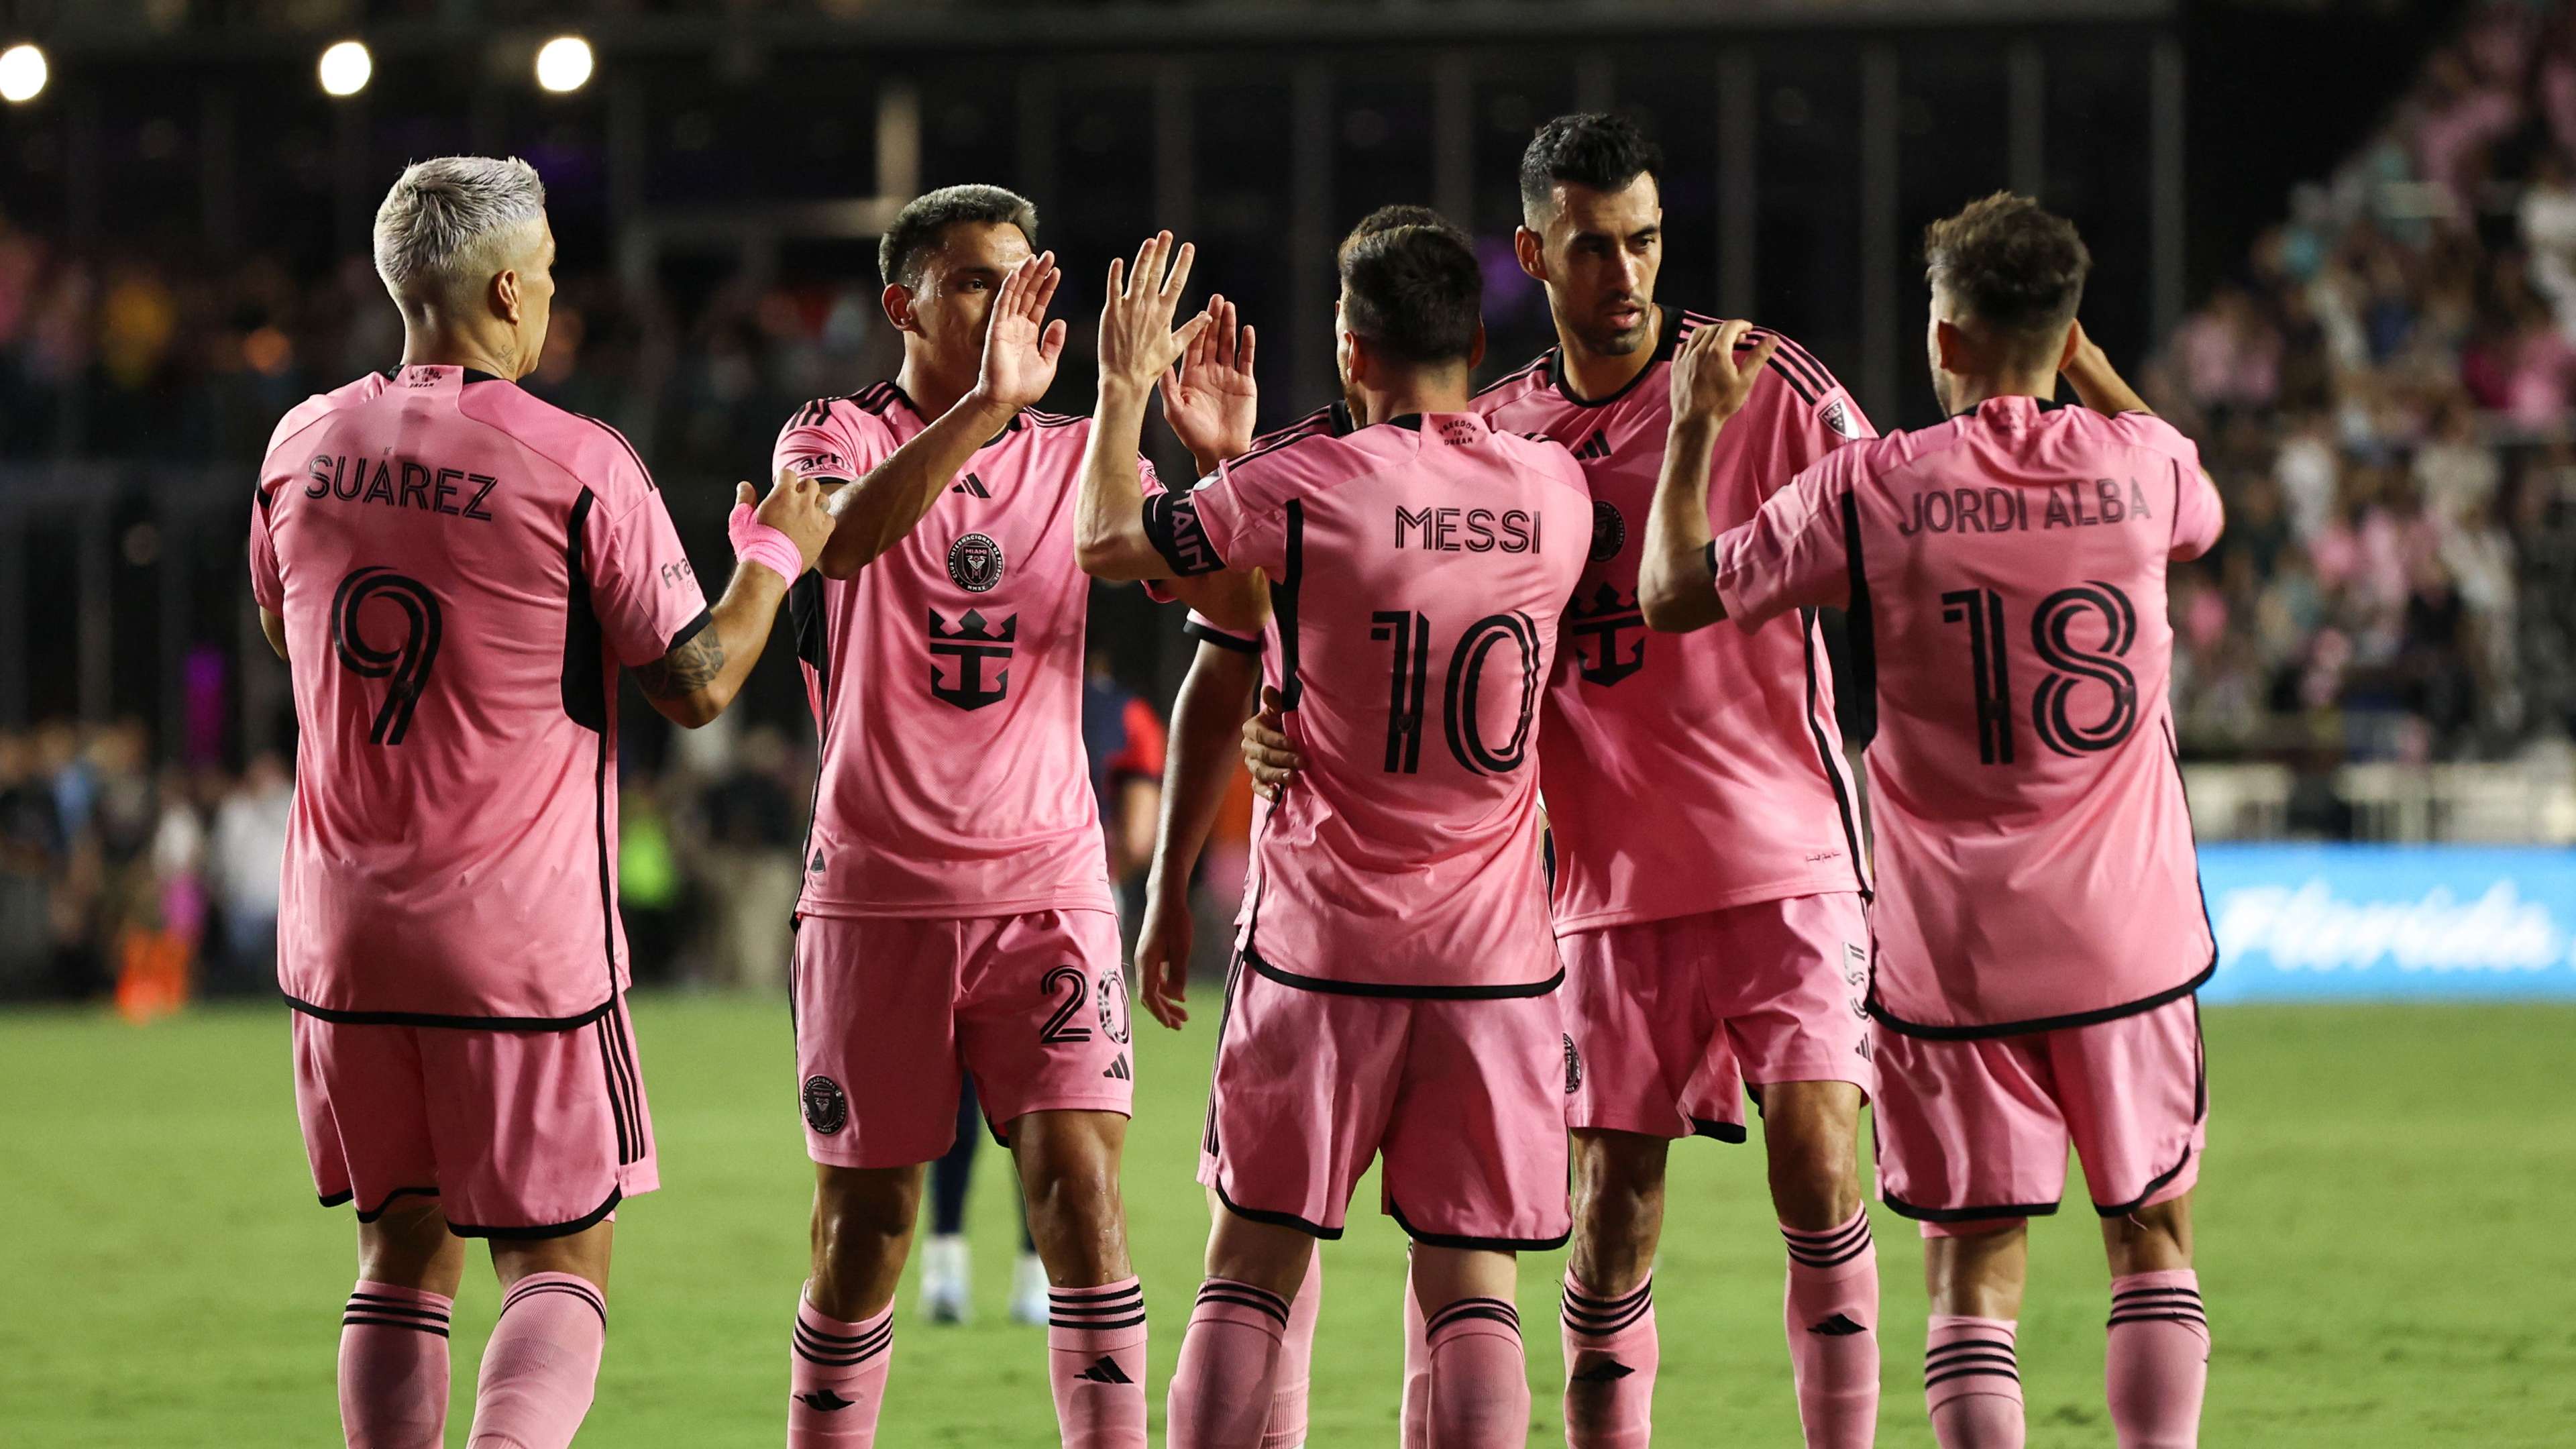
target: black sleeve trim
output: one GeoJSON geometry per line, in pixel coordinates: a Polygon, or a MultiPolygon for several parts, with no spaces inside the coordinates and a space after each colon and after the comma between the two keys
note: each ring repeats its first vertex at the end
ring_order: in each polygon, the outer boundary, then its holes
{"type": "Polygon", "coordinates": [[[622,1199],[622,1188],[613,1188],[604,1202],[586,1215],[566,1222],[524,1227],[496,1227],[449,1223],[448,1230],[456,1236],[508,1240],[533,1240],[565,1237],[588,1229],[605,1220],[622,1199]]]}
{"type": "Polygon", "coordinates": [[[324,1008],[282,993],[285,1003],[295,1011],[337,1025],[378,1025],[534,1032],[560,1031],[590,1024],[610,1011],[616,1001],[614,995],[595,1007],[572,1016],[550,1018],[532,1017],[458,1015],[388,1011],[348,1011],[324,1008]]]}
{"type": "Polygon", "coordinates": [[[1399,1205],[1390,1198],[1387,1204],[1387,1213],[1411,1240],[1425,1246],[1463,1250],[1511,1252],[1525,1251],[1544,1252],[1562,1248],[1570,1240],[1570,1231],[1552,1237],[1521,1239],[1497,1237],[1481,1237],[1430,1232],[1417,1227],[1406,1218],[1399,1205]]]}
{"type": "Polygon", "coordinates": [[[1350,981],[1317,977],[1291,972],[1267,963],[1248,943],[1241,955],[1257,974],[1291,988],[1332,994],[1394,999],[1435,1000],[1489,1000],[1522,999],[1549,995],[1563,983],[1563,968],[1544,980],[1532,983],[1486,986],[1424,986],[1350,981]]]}
{"type": "Polygon", "coordinates": [[[1258,638],[1248,639],[1193,620],[1183,622],[1182,633],[1207,644],[1239,653],[1256,656],[1265,652],[1265,644],[1258,638]]]}
{"type": "Polygon", "coordinates": [[[1338,1227],[1329,1228],[1289,1213],[1247,1208],[1235,1203],[1226,1193],[1219,1173],[1211,1175],[1220,1179],[1210,1184],[1220,1203],[1228,1212],[1249,1221],[1294,1229],[1324,1241],[1340,1240],[1344,1230],[1338,1227]]]}
{"type": "Polygon", "coordinates": [[[1901,1034],[1925,1040],[1973,1040],[2087,1026],[2147,1012],[2193,994],[2212,977],[2218,964],[2214,952],[2208,965],[2182,984],[2132,1002],[2091,1011],[2005,1023],[1943,1026],[1908,1021],[1889,1012],[1877,996],[1875,978],[1867,1005],[1871,1018],[1901,1034]]]}
{"type": "Polygon", "coordinates": [[[711,610],[703,607],[697,615],[675,633],[666,647],[666,655],[685,646],[713,623],[711,610]]]}
{"type": "Polygon", "coordinates": [[[1909,1203],[1882,1188],[1882,1202],[1891,1210],[1904,1217],[1923,1222],[1946,1223],[2053,1216],[2061,1205],[2056,1201],[2041,1203],[1976,1205],[1953,1208],[1930,1208],[1909,1203]]]}
{"type": "Polygon", "coordinates": [[[1170,576],[1184,578],[1219,572],[1226,565],[1206,536],[1191,494],[1163,492],[1146,496],[1142,506],[1142,524],[1148,538],[1173,572],[1170,576]]]}

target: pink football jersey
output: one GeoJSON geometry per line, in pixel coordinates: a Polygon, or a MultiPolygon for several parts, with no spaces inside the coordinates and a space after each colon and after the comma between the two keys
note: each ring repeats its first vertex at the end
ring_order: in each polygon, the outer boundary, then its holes
{"type": "MultiPolygon", "coordinates": [[[[1649,636],[1638,607],[1637,580],[1646,522],[1670,427],[1670,360],[1682,340],[1714,319],[1663,308],[1653,363],[1616,395],[1587,402],[1571,393],[1554,350],[1479,394],[1474,406],[1502,427],[1562,442],[1581,464],[1594,498],[1589,560],[1564,619],[1565,638],[1548,691],[1542,782],[1557,854],[1555,924],[1559,933],[1685,915],[1806,894],[1866,889],[1851,785],[1843,756],[1827,657],[1812,614],[1802,613],[1750,633],[1706,630],[1683,636],[1649,636]]],[[[1710,520],[1718,532],[1750,519],[1775,487],[1845,442],[1874,436],[1859,408],[1822,364],[1785,337],[1743,413],[1722,432],[1711,465],[1710,520]]]]}
{"type": "Polygon", "coordinates": [[[510,382],[455,367],[406,366],[307,401],[279,423],[263,466],[251,521],[250,566],[257,602],[284,619],[300,731],[297,779],[280,902],[279,980],[291,1003],[333,1020],[558,1026],[602,1012],[625,981],[626,949],[616,909],[616,668],[655,662],[710,622],[701,589],[646,468],[614,429],[542,402],[510,382]]]}
{"type": "Polygon", "coordinates": [[[2171,724],[2167,562],[2203,554],[2220,532],[2221,509],[2191,443],[2161,419],[2000,397],[1935,428],[1891,436],[1827,457],[1712,547],[1717,589],[1731,617],[1748,630],[1788,610],[1848,603],[1859,653],[1874,657],[1881,726],[1868,758],[1879,887],[1873,1012],[1894,1029],[1920,1035],[1986,1035],[2084,1023],[2150,1007],[2194,989],[2215,965],[2171,724]]]}
{"type": "Polygon", "coordinates": [[[1148,501],[1149,527],[1179,574],[1258,567],[1273,581],[1274,674],[1287,702],[1286,727],[1308,767],[1268,814],[1254,845],[1255,900],[1246,934],[1247,964],[1289,984],[1359,992],[1443,996],[1517,996],[1550,990],[1559,974],[1549,932],[1539,840],[1537,710],[1565,602],[1581,569],[1591,515],[1580,471],[1561,447],[1503,431],[1466,413],[1402,417],[1377,426],[1308,428],[1227,463],[1190,493],[1148,501]]]}
{"type": "MultiPolygon", "coordinates": [[[[1104,846],[1080,728],[1089,581],[1073,556],[1073,509],[1090,420],[1026,410],[977,452],[912,533],[846,581],[807,577],[790,599],[823,751],[801,910],[833,916],[998,916],[1058,909],[1112,909],[1104,846]]],[[[809,403],[780,432],[772,463],[825,482],[856,481],[927,425],[903,390],[887,380],[848,397],[809,403]]]]}

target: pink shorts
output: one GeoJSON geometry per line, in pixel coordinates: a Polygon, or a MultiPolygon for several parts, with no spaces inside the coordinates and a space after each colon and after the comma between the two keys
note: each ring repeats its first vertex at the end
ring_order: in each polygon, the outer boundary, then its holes
{"type": "Polygon", "coordinates": [[[1695,1133],[1729,1142],[1745,1141],[1743,1102],[1747,1086],[1794,1081],[1844,1081],[1873,1093],[1872,1027],[1865,1010],[1872,939],[1859,895],[1837,892],[1777,900],[1688,916],[1579,931],[1560,938],[1567,1027],[1585,1066],[1566,1113],[1569,1126],[1674,1138],[1695,1133]]]}
{"type": "Polygon", "coordinates": [[[317,1191],[325,1207],[355,1201],[361,1222],[373,1222],[399,1197],[436,1197],[452,1233],[475,1237],[538,1238],[576,1233],[610,1217],[619,1201],[657,1188],[658,1174],[651,1124],[624,1000],[584,1027],[538,1032],[331,1022],[300,1012],[291,1014],[297,1105],[317,1191]]]}
{"type": "Polygon", "coordinates": [[[1879,1181],[1886,1206],[1921,1223],[1924,1236],[1974,1234],[2056,1211],[2064,1189],[2069,1141],[2079,1157],[2096,1210],[2107,1219],[2180,1196],[2195,1185],[2205,1138],[2207,1096],[2197,1000],[2189,996],[2148,1011],[2090,1025],[2001,1037],[1943,1040],[1884,1033],[1878,1041],[1882,1087],[1874,1108],[1879,1181]]]}
{"type": "Polygon", "coordinates": [[[1563,1245],[1570,1231],[1564,1103],[1577,1069],[1554,995],[1465,998],[1359,995],[1286,986],[1237,960],[1221,1020],[1199,1177],[1240,1217],[1298,1228],[1325,1240],[1341,1237],[1349,1197],[1374,1158],[1382,1158],[1383,1208],[1414,1241],[1440,1247],[1543,1251],[1563,1245]]]}
{"type": "Polygon", "coordinates": [[[987,1121],[1000,1141],[1015,1118],[1039,1110],[1131,1111],[1133,1092],[1132,1030],[1117,919],[1103,910],[1066,910],[981,918],[861,918],[806,915],[798,920],[791,987],[802,1110],[809,1156],[818,1163],[855,1168],[895,1167],[936,1160],[953,1146],[961,1085],[969,1072],[987,1121]]]}

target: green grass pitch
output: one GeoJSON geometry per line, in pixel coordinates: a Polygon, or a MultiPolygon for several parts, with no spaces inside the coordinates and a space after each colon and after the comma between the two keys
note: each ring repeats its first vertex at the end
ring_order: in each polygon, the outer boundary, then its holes
{"type": "MultiPolygon", "coordinates": [[[[2575,1009],[2526,1007],[2214,1008],[2208,1015],[2214,1122],[2199,1206],[2200,1266],[2217,1336],[2204,1442],[2214,1446],[2529,1446],[2576,1444],[2575,1009]]],[[[134,1028],[95,1015],[40,1011],[0,1019],[0,1442],[27,1447],[337,1445],[332,1379],[338,1313],[353,1274],[349,1213],[315,1207],[292,1115],[285,1012],[245,1007],[134,1028]]],[[[781,1441],[789,1316],[802,1270],[808,1176],[796,1129],[787,1012],[765,1002],[645,997],[636,1012],[667,1186],[622,1215],[608,1358],[583,1443],[611,1449],[777,1445],[781,1441]]],[[[1761,1189],[1759,1147],[1680,1146],[1658,1294],[1663,1354],[1657,1421],[1665,1444],[1795,1445],[1798,1437],[1780,1324],[1781,1250],[1761,1189]]],[[[1040,1333],[1007,1322],[1011,1179],[993,1154],[974,1201],[978,1321],[965,1329],[921,1326],[906,1283],[882,1444],[1039,1447],[1054,1442],[1040,1333]]],[[[1205,1212],[1190,1173],[1210,1038],[1206,1012],[1182,1038],[1140,1022],[1139,1116],[1125,1179],[1133,1240],[1152,1309],[1155,1424],[1197,1277],[1205,1212]]],[[[1401,1241],[1363,1184],[1348,1237],[1328,1252],[1312,1443],[1317,1447],[1393,1443],[1401,1241]]],[[[2034,1446],[2109,1445],[2099,1386],[2106,1271],[2079,1186],[2068,1214],[2036,1224],[2033,1281],[2021,1337],[2034,1446]]],[[[1911,1225],[1882,1213],[1876,1223],[1886,1287],[1883,1445],[1928,1447],[1918,1382],[1924,1303],[1911,1225]]],[[[1531,1443],[1560,1443],[1553,1301],[1561,1253],[1526,1260],[1521,1297],[1535,1390],[1531,1443]]],[[[474,1365],[498,1298],[478,1251],[456,1312],[454,1445],[463,1443],[474,1365]]]]}

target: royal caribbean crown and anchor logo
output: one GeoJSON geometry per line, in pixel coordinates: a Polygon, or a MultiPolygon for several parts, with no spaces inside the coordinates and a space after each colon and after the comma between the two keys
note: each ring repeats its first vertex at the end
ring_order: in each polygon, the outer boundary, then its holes
{"type": "Polygon", "coordinates": [[[1564,612],[1564,627],[1576,648],[1581,677],[1591,684],[1614,686],[1642,669],[1646,626],[1635,594],[1623,594],[1606,579],[1591,594],[1578,593],[1564,612]],[[1633,642],[1623,642],[1633,633],[1633,642]]]}

